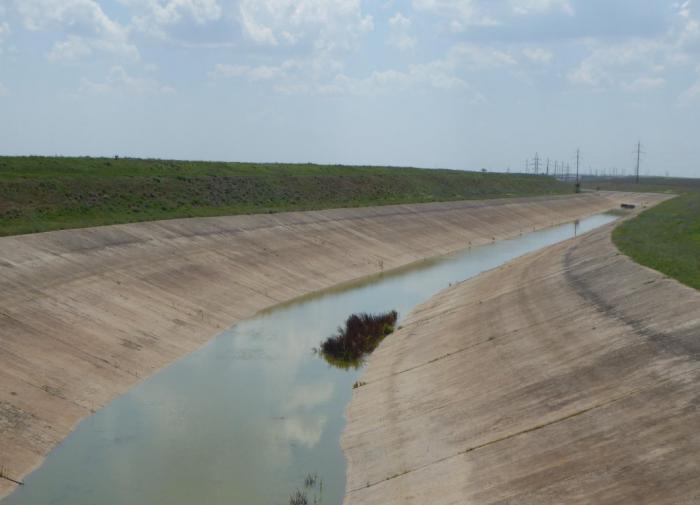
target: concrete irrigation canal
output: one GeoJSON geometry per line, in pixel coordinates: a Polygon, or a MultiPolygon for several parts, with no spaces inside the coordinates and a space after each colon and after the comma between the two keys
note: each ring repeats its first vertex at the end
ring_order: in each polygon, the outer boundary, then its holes
{"type": "MultiPolygon", "coordinates": [[[[4,504],[231,503],[284,503],[308,473],[318,474],[323,486],[316,494],[326,503],[398,503],[407,501],[451,503],[506,503],[511,495],[521,503],[542,503],[544,494],[527,502],[538,477],[552,481],[554,501],[583,495],[593,462],[576,479],[574,465],[553,477],[564,452],[582,447],[541,444],[541,449],[563,453],[535,454],[529,473],[518,473],[518,451],[539,428],[560,426],[611,405],[626,405],[658,375],[672,391],[675,378],[693,375],[685,347],[634,343],[621,325],[645,319],[613,309],[625,284],[600,274],[612,287],[601,295],[588,276],[576,272],[600,251],[608,262],[617,256],[607,243],[609,225],[582,240],[567,241],[502,267],[507,261],[612,222],[613,216],[600,214],[625,202],[653,204],[659,197],[644,195],[587,194],[571,197],[416,205],[257,216],[184,220],[117,226],[0,239],[2,293],[0,369],[0,464],[5,475],[20,481],[82,418],[87,417],[6,500],[4,504]],[[378,347],[366,371],[333,369],[310,351],[352,312],[399,310],[403,327],[378,347]],[[611,380],[611,370],[588,367],[583,387],[574,376],[585,359],[592,360],[632,345],[636,356],[620,362],[631,382],[620,385],[611,380]],[[577,308],[570,329],[561,320],[568,306],[577,308]],[[374,274],[383,274],[358,283],[327,289],[374,274]],[[476,453],[486,454],[483,468],[476,469],[476,453]],[[146,377],[184,355],[188,355],[145,381],[146,377]],[[585,293],[580,302],[566,285],[585,293]],[[497,480],[502,465],[515,466],[497,480]],[[671,362],[679,367],[669,376],[665,367],[671,362]],[[543,335],[533,348],[528,335],[543,335]],[[658,346],[671,354],[655,359],[658,346]],[[603,329],[589,338],[588,326],[603,329]],[[469,282],[448,286],[490,270],[469,282]]],[[[658,454],[653,437],[641,433],[637,443],[645,442],[655,464],[683,454],[658,454]]],[[[605,454],[600,452],[596,474],[611,490],[610,476],[600,470],[605,454]]],[[[695,412],[673,400],[686,414],[677,423],[697,421],[695,412]]],[[[585,426],[574,429],[573,445],[590,435],[585,426]]],[[[3,477],[0,490],[8,493],[15,485],[3,477]]],[[[633,269],[624,280],[639,281],[633,269]]],[[[548,436],[567,438],[563,429],[548,436]]]]}
{"type": "Polygon", "coordinates": [[[464,504],[620,504],[687,505],[700,503],[700,395],[700,293],[622,256],[610,240],[611,225],[586,235],[539,251],[444,291],[412,312],[399,331],[372,355],[362,380],[366,383],[353,395],[342,443],[349,461],[346,505],[417,503],[464,504]]]}

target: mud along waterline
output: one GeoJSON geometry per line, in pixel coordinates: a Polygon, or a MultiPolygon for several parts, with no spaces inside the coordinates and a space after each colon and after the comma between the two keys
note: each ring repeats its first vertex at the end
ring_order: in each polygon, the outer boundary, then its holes
{"type": "Polygon", "coordinates": [[[5,505],[48,503],[60,505],[117,504],[129,503],[152,504],[287,504],[289,493],[302,486],[306,473],[318,473],[323,482],[322,503],[341,504],[345,488],[345,461],[338,442],[344,425],[344,411],[360,371],[333,369],[311,351],[352,312],[397,310],[402,314],[447,286],[497,266],[511,259],[611,221],[615,216],[600,215],[463,251],[349,286],[320,293],[264,312],[233,327],[194,353],[164,369],[86,420],[46,458],[44,465],[26,478],[26,484],[1,502],[5,505]]]}

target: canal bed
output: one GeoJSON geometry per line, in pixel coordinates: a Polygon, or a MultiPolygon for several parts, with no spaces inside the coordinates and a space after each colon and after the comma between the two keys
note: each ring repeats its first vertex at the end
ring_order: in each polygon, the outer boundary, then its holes
{"type": "Polygon", "coordinates": [[[50,453],[41,467],[27,478],[24,485],[3,501],[1,505],[162,505],[229,504],[252,505],[286,505],[292,492],[303,488],[306,474],[317,474],[320,480],[308,492],[310,503],[341,505],[345,486],[345,461],[338,442],[345,422],[343,413],[362,370],[333,368],[311,351],[352,313],[397,310],[401,317],[440,290],[517,257],[613,221],[614,215],[603,214],[468,250],[300,299],[267,311],[228,330],[197,351],[157,373],[79,424],[75,431],[50,453]]]}

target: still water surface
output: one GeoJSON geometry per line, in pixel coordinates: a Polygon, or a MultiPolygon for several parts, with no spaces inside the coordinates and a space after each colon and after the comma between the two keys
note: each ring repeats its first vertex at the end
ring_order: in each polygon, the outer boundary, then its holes
{"type": "Polygon", "coordinates": [[[471,277],[516,257],[613,221],[613,215],[598,215],[583,220],[483,246],[308,297],[271,309],[226,331],[198,351],[173,364],[80,423],[76,430],[48,456],[42,467],[27,478],[25,483],[1,505],[193,505],[198,504],[285,505],[294,489],[302,489],[305,474],[317,473],[324,485],[310,493],[310,503],[341,505],[345,486],[345,461],[338,441],[345,423],[344,410],[361,371],[333,369],[311,351],[352,313],[397,310],[401,316],[448,285],[471,277]]]}

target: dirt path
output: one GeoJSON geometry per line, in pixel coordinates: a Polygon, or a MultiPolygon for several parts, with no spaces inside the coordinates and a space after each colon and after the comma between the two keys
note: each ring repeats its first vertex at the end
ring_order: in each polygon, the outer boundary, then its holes
{"type": "MultiPolygon", "coordinates": [[[[225,328],[268,307],[308,293],[426,258],[607,210],[634,196],[585,194],[577,196],[393,206],[297,213],[164,221],[0,238],[0,466],[9,477],[20,479],[40,463],[46,453],[72,430],[77,422],[162,367],[196,349],[225,328]]],[[[12,489],[12,482],[0,477],[0,496],[12,489]]]]}
{"type": "Polygon", "coordinates": [[[700,503],[700,293],[637,264],[618,252],[610,240],[611,225],[587,235],[545,249],[446,290],[415,310],[401,328],[376,350],[362,379],[368,384],[354,390],[342,443],[349,461],[346,505],[415,503],[420,504],[619,504],[688,505],[700,503]]]}

